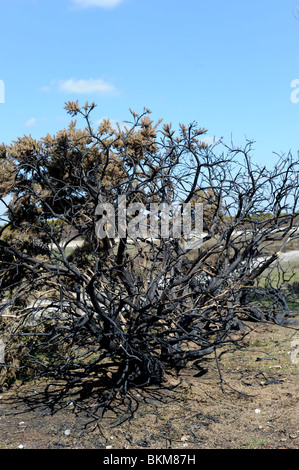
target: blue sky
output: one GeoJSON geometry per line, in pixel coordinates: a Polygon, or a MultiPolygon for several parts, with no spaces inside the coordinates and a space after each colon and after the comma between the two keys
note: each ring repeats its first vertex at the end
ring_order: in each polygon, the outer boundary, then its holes
{"type": "Polygon", "coordinates": [[[141,113],[145,106],[152,110],[154,119],[162,118],[176,126],[180,122],[187,124],[194,120],[207,129],[207,135],[242,144],[248,138],[256,141],[254,157],[257,162],[271,166],[274,158],[273,152],[287,152],[291,149],[295,155],[299,147],[299,13],[297,21],[293,13],[299,7],[295,0],[55,0],[10,0],[0,2],[0,35],[1,53],[0,78],[5,86],[5,102],[0,104],[0,142],[8,143],[25,134],[38,138],[66,127],[71,119],[63,109],[65,101],[73,99],[83,104],[87,101],[94,101],[98,106],[92,115],[95,121],[104,117],[121,122],[130,117],[129,108],[141,113]]]}

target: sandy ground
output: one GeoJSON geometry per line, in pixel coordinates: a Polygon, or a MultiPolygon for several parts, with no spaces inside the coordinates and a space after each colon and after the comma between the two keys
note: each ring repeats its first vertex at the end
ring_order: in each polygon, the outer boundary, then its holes
{"type": "Polygon", "coordinates": [[[108,414],[99,428],[81,411],[88,400],[75,407],[75,396],[68,396],[59,410],[51,409],[51,395],[44,395],[46,382],[32,382],[0,393],[0,449],[162,449],[299,449],[299,404],[298,400],[299,384],[299,330],[271,325],[249,324],[253,331],[242,342],[243,348],[233,353],[229,348],[218,351],[219,371],[214,356],[208,356],[197,365],[192,365],[177,376],[168,374],[163,388],[150,387],[145,390],[132,390],[132,396],[139,405],[131,420],[121,423],[108,414]]]}

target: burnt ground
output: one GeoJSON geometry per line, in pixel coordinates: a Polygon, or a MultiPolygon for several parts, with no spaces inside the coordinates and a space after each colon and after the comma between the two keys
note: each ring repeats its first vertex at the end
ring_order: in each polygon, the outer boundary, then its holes
{"type": "Polygon", "coordinates": [[[297,353],[293,341],[299,338],[299,330],[264,324],[250,324],[251,331],[242,342],[242,349],[231,351],[228,346],[218,352],[218,364],[214,356],[208,356],[198,364],[181,371],[178,376],[167,374],[164,388],[151,387],[146,390],[133,390],[132,395],[139,405],[131,420],[121,423],[108,414],[99,428],[84,411],[84,401],[75,407],[74,397],[67,397],[59,411],[51,406],[52,394],[44,395],[46,383],[41,381],[31,382],[24,385],[15,385],[12,389],[0,392],[0,449],[7,449],[146,449],[299,449],[299,404],[298,400],[299,384],[299,344],[297,353]]]}

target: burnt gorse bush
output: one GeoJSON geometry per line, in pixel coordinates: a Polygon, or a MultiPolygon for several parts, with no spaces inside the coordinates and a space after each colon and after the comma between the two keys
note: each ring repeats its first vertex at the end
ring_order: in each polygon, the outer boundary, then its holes
{"type": "Polygon", "coordinates": [[[185,367],[188,362],[198,360],[231,340],[231,333],[247,320],[286,323],[289,313],[280,286],[257,285],[256,281],[278,257],[288,241],[297,236],[298,218],[298,162],[289,155],[280,157],[272,170],[255,165],[251,158],[251,143],[247,142],[244,148],[229,148],[222,143],[212,147],[204,143],[206,131],[194,123],[174,131],[170,125],[152,122],[148,109],[139,115],[131,111],[132,121],[115,127],[106,119],[95,130],[90,119],[95,104],[80,106],[70,101],[65,107],[73,117],[85,119],[85,128],[81,131],[73,121],[68,129],[37,141],[30,137],[20,138],[10,146],[1,146],[1,161],[6,174],[1,181],[1,200],[10,195],[7,211],[8,222],[1,227],[0,250],[1,254],[0,287],[2,320],[10,318],[11,326],[7,348],[13,351],[22,348],[21,366],[33,367],[36,375],[64,380],[66,390],[92,378],[100,391],[95,407],[102,411],[117,399],[124,399],[133,387],[162,383],[165,370],[185,367]],[[189,209],[190,231],[185,234],[178,220],[189,209]],[[196,209],[202,208],[202,233],[196,232],[196,209]],[[272,254],[265,256],[264,249],[275,242],[281,247],[272,254]],[[114,230],[114,224],[121,228],[121,233],[114,230]],[[169,233],[160,233],[167,225],[169,233]],[[143,230],[153,224],[153,231],[143,230]]]}

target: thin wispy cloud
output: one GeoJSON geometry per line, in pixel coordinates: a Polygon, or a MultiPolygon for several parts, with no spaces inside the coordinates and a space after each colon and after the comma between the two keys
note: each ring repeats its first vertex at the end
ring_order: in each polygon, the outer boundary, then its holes
{"type": "Polygon", "coordinates": [[[45,92],[56,91],[63,92],[67,94],[89,94],[108,95],[115,94],[117,91],[114,85],[100,78],[96,79],[91,78],[89,79],[76,79],[72,78],[65,80],[53,80],[49,86],[44,86],[39,90],[45,92]]]}
{"type": "Polygon", "coordinates": [[[125,0],[71,0],[74,7],[80,9],[85,9],[94,7],[107,8],[113,8],[117,6],[123,2],[125,0]]]}
{"type": "Polygon", "coordinates": [[[41,117],[37,118],[33,117],[27,120],[24,124],[25,127],[30,128],[34,127],[41,124],[43,122],[48,120],[49,119],[45,116],[43,117],[41,117]]]}
{"type": "Polygon", "coordinates": [[[34,127],[36,125],[37,121],[37,119],[33,117],[31,118],[24,123],[25,127],[34,127]]]}
{"type": "Polygon", "coordinates": [[[49,91],[53,90],[56,85],[57,81],[56,80],[52,80],[50,84],[51,85],[42,86],[44,87],[39,88],[39,91],[45,92],[49,92],[49,91]]]}
{"type": "Polygon", "coordinates": [[[111,93],[115,91],[115,89],[113,85],[101,79],[92,79],[86,80],[82,79],[78,80],[73,79],[69,79],[60,83],[59,90],[68,93],[75,93],[84,94],[93,93],[106,94],[111,93]]]}

